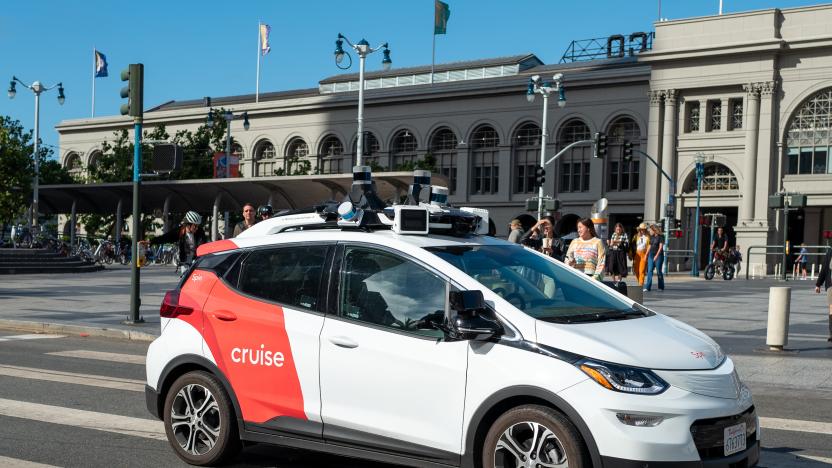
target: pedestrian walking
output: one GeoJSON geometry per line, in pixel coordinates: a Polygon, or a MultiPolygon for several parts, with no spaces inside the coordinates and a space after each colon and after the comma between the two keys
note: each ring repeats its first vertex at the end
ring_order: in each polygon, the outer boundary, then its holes
{"type": "Polygon", "coordinates": [[[646,223],[640,223],[637,229],[637,232],[633,239],[632,245],[633,253],[633,272],[637,279],[639,286],[644,286],[647,267],[647,260],[649,252],[650,242],[650,238],[648,234],[648,227],[646,223]]]}
{"type": "Polygon", "coordinates": [[[801,243],[799,253],[797,258],[796,258],[793,270],[793,277],[796,278],[800,275],[802,280],[807,280],[808,249],[805,247],[805,243],[801,243]]]}
{"type": "Polygon", "coordinates": [[[562,262],[564,258],[564,243],[560,238],[554,235],[554,220],[550,217],[545,217],[540,220],[521,238],[520,243],[562,262]]]}
{"type": "Polygon", "coordinates": [[[249,203],[244,203],[242,212],[243,220],[236,225],[233,231],[233,237],[237,237],[238,235],[254,225],[257,221],[255,213],[255,208],[253,204],[249,203]]]}
{"type": "Polygon", "coordinates": [[[828,317],[828,327],[829,335],[827,339],[828,342],[832,342],[832,247],[828,248],[821,267],[815,286],[815,292],[820,294],[822,285],[826,291],[829,316],[828,317]]]}
{"type": "Polygon", "coordinates": [[[179,266],[180,274],[186,272],[196,257],[196,252],[198,247],[206,242],[206,237],[204,231],[200,226],[202,222],[202,217],[196,211],[188,211],[184,217],[181,226],[151,240],[149,244],[154,245],[168,243],[174,243],[178,244],[179,266]]]}
{"type": "Polygon", "coordinates": [[[645,292],[650,291],[652,286],[653,270],[655,267],[658,280],[658,290],[663,291],[665,286],[662,268],[664,260],[664,241],[660,227],[654,224],[649,227],[650,237],[650,246],[648,251],[647,266],[647,278],[643,290],[645,292]]]}
{"type": "Polygon", "coordinates": [[[525,233],[523,232],[522,224],[519,219],[512,219],[509,225],[510,232],[507,239],[510,242],[516,243],[520,243],[525,233]]]}
{"type": "Polygon", "coordinates": [[[628,272],[627,259],[629,247],[629,240],[623,225],[620,223],[615,223],[614,231],[607,242],[608,248],[606,262],[606,273],[612,276],[615,282],[619,282],[622,278],[626,277],[628,272]]]}
{"type": "Polygon", "coordinates": [[[566,256],[566,263],[576,269],[599,280],[603,279],[605,267],[606,253],[603,243],[597,236],[592,220],[588,218],[583,218],[578,221],[577,226],[578,237],[573,240],[570,244],[566,256]]]}

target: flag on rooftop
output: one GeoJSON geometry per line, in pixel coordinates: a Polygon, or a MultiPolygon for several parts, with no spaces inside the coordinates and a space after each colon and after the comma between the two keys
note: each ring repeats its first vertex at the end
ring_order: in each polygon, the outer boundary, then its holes
{"type": "Polygon", "coordinates": [[[94,50],[95,58],[95,78],[100,77],[108,77],[108,72],[107,68],[108,66],[106,56],[102,53],[100,51],[94,50]]]}
{"type": "Polygon", "coordinates": [[[269,25],[260,23],[260,45],[261,53],[263,56],[267,55],[270,51],[270,46],[269,39],[271,28],[269,25]]]}
{"type": "Polygon", "coordinates": [[[434,35],[441,34],[446,34],[447,24],[450,16],[450,12],[449,5],[439,0],[435,0],[435,16],[434,35]]]}

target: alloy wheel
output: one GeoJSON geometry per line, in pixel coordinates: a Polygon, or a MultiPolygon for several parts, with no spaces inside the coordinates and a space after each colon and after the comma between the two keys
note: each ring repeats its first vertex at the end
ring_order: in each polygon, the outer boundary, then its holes
{"type": "Polygon", "coordinates": [[[214,396],[209,389],[201,385],[195,384],[188,384],[180,389],[174,399],[171,409],[171,428],[176,439],[182,449],[192,455],[202,455],[210,451],[216,444],[220,434],[221,420],[219,406],[214,396]]]}
{"type": "Polygon", "coordinates": [[[568,462],[564,446],[551,429],[539,423],[528,421],[524,421],[513,425],[504,431],[497,442],[494,453],[495,468],[545,468],[568,467],[568,462]]]}

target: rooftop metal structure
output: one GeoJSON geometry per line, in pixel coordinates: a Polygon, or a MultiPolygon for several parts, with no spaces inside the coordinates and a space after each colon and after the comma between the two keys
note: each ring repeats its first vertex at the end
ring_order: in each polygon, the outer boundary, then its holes
{"type": "Polygon", "coordinates": [[[655,33],[635,32],[628,36],[620,35],[614,35],[606,37],[578,40],[573,40],[567,48],[560,60],[559,63],[567,63],[602,59],[619,58],[627,56],[633,56],[645,51],[651,50],[655,33]]]}

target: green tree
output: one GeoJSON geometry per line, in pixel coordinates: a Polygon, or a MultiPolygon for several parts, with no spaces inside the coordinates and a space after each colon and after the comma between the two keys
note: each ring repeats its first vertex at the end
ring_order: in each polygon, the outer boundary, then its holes
{"type": "MultiPolygon", "coordinates": [[[[32,185],[34,177],[34,165],[31,156],[34,150],[33,144],[34,140],[32,130],[26,131],[18,121],[6,116],[0,116],[0,222],[11,221],[23,214],[27,207],[31,198],[32,185]]],[[[68,172],[60,166],[58,162],[51,159],[52,151],[48,146],[40,145],[38,152],[41,184],[72,183],[73,181],[68,172]]]]}

